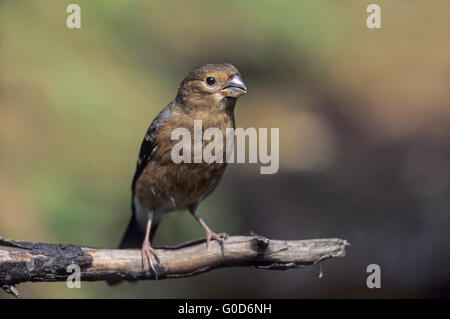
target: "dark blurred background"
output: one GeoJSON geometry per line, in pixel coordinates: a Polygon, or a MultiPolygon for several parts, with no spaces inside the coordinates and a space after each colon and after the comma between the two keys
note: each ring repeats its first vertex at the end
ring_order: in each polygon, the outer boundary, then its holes
{"type": "MultiPolygon", "coordinates": [[[[191,278],[124,284],[111,288],[104,283],[82,283],[82,289],[68,289],[64,283],[36,283],[19,285],[22,296],[38,298],[122,297],[153,298],[185,297],[362,298],[450,298],[450,248],[448,228],[450,224],[450,2],[446,1],[212,1],[164,1],[49,0],[43,1],[0,1],[0,236],[17,239],[115,248],[130,218],[130,185],[141,140],[152,118],[174,97],[179,83],[191,68],[207,63],[230,62],[239,68],[250,92],[237,103],[236,116],[238,127],[280,127],[280,171],[274,175],[259,175],[259,164],[230,165],[219,188],[200,206],[200,213],[214,230],[236,234],[255,233],[278,239],[296,239],[340,237],[351,242],[347,257],[322,263],[323,278],[319,279],[320,265],[283,273],[249,269],[223,269],[191,278]],[[366,27],[366,6],[374,2],[382,8],[382,29],[371,30],[366,27]],[[66,6],[73,1],[81,6],[82,29],[66,28],[66,6]],[[366,266],[373,263],[381,265],[381,289],[366,288],[366,266]]],[[[167,245],[203,236],[202,229],[187,212],[170,215],[158,230],[155,245],[167,245]]]]}

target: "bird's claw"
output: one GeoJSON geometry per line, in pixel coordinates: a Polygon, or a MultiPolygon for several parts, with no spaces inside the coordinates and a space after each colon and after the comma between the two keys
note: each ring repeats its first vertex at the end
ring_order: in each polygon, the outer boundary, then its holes
{"type": "Polygon", "coordinates": [[[149,241],[144,241],[142,248],[142,261],[143,269],[145,269],[145,263],[144,256],[146,258],[150,268],[152,269],[155,275],[155,278],[158,279],[158,274],[152,260],[152,256],[153,256],[158,264],[159,264],[160,260],[156,252],[151,246],[149,241]]]}
{"type": "Polygon", "coordinates": [[[209,242],[212,240],[216,240],[222,247],[223,243],[223,239],[227,239],[229,236],[228,234],[224,233],[219,233],[217,234],[211,231],[207,231],[206,233],[206,237],[207,241],[206,240],[207,246],[207,247],[209,246],[209,242]]]}

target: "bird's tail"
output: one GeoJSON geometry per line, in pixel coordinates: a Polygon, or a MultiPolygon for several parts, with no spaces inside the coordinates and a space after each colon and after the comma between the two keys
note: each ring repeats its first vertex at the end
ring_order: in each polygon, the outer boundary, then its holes
{"type": "MultiPolygon", "coordinates": [[[[135,215],[133,210],[133,215],[130,221],[126,231],[118,248],[120,249],[135,248],[140,248],[144,239],[145,232],[140,229],[137,222],[135,215]]],[[[159,223],[153,223],[150,232],[150,239],[152,241],[159,223]]],[[[107,281],[108,286],[114,286],[118,284],[123,280],[120,279],[112,279],[107,281]]]]}
{"type": "Polygon", "coordinates": [[[134,248],[138,248],[142,245],[143,239],[144,241],[145,232],[141,230],[138,226],[136,218],[134,212],[133,215],[130,221],[126,231],[119,246],[119,249],[134,248]]]}
{"type": "MultiPolygon", "coordinates": [[[[119,245],[118,249],[134,248],[138,248],[141,244],[145,235],[146,234],[139,229],[134,213],[130,221],[126,231],[119,245]]],[[[108,286],[114,286],[118,284],[123,281],[120,279],[112,279],[107,281],[108,286]]]]}
{"type": "MultiPolygon", "coordinates": [[[[145,232],[139,228],[134,212],[130,221],[126,232],[125,233],[119,246],[119,249],[134,248],[140,248],[144,240],[145,232]]],[[[153,220],[149,236],[150,241],[153,241],[154,236],[159,225],[159,221],[153,220]]]]}
{"type": "MultiPolygon", "coordinates": [[[[126,231],[120,243],[118,248],[120,249],[133,248],[137,248],[141,245],[144,238],[145,234],[138,226],[136,218],[133,211],[133,214],[126,231]]],[[[123,281],[120,279],[111,279],[106,281],[109,286],[114,286],[118,284],[123,281]]]]}

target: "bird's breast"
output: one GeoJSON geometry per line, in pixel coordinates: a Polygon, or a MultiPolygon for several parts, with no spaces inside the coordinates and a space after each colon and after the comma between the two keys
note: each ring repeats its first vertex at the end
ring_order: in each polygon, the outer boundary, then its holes
{"type": "MultiPolygon", "coordinates": [[[[172,148],[180,141],[171,139],[172,131],[177,128],[185,128],[190,132],[192,147],[194,143],[194,120],[202,120],[202,133],[209,128],[217,128],[221,131],[223,139],[223,145],[225,145],[226,129],[234,126],[232,117],[224,112],[197,112],[193,114],[179,114],[168,120],[161,129],[157,137],[156,149],[152,154],[152,158],[143,171],[136,184],[135,193],[144,207],[153,209],[166,210],[184,209],[191,205],[199,202],[209,195],[217,186],[227,165],[225,161],[225,147],[219,151],[223,153],[223,162],[206,163],[203,159],[200,163],[193,163],[194,155],[194,147],[191,148],[191,163],[174,163],[171,156],[172,148]]],[[[212,141],[201,139],[202,150],[212,141]]]]}

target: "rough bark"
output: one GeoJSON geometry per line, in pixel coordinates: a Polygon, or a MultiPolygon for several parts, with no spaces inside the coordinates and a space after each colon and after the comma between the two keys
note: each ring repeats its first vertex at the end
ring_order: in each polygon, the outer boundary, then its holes
{"type": "Polygon", "coordinates": [[[68,266],[74,264],[80,267],[82,281],[115,281],[126,280],[130,281],[175,278],[191,276],[222,267],[253,267],[263,269],[283,270],[299,268],[317,263],[329,258],[345,256],[345,248],[348,244],[346,240],[334,238],[328,239],[294,240],[290,241],[269,239],[261,236],[232,236],[225,240],[222,246],[213,240],[208,247],[204,239],[185,243],[177,246],[161,247],[156,249],[160,262],[155,264],[157,274],[150,270],[146,261],[144,267],[140,249],[101,249],[62,244],[51,244],[16,241],[0,238],[0,286],[9,293],[18,296],[18,292],[14,285],[24,282],[64,281],[72,274],[73,270],[68,271],[68,266]]]}

